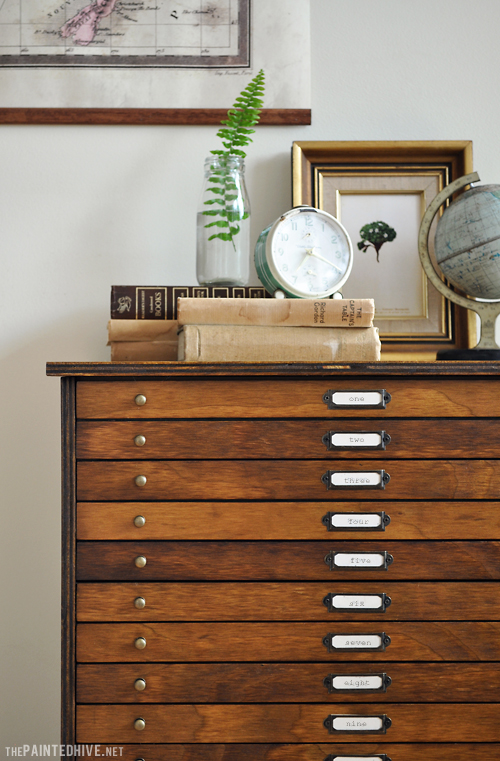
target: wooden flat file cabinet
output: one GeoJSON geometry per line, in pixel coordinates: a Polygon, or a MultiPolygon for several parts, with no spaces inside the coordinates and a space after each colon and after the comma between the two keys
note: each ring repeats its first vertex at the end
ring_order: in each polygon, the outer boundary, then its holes
{"type": "Polygon", "coordinates": [[[93,745],[130,761],[492,761],[500,756],[500,363],[386,363],[332,366],[311,364],[197,364],[169,363],[48,364],[48,374],[62,377],[63,441],[63,743],[93,745]]]}

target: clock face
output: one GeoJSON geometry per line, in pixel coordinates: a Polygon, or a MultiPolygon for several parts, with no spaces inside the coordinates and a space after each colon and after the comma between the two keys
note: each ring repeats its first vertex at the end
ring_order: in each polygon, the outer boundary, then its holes
{"type": "Polygon", "coordinates": [[[306,298],[327,296],[335,292],[346,281],[352,266],[352,245],[346,231],[334,217],[327,213],[310,207],[299,207],[286,213],[278,220],[270,231],[267,241],[267,259],[272,275],[285,290],[295,296],[306,298]]]}

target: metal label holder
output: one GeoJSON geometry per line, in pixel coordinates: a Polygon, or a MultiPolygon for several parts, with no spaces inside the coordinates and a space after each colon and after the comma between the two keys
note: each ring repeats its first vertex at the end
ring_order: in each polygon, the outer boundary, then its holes
{"type": "Polygon", "coordinates": [[[391,758],[384,753],[384,754],[375,753],[375,754],[366,755],[346,756],[345,755],[341,756],[334,754],[327,756],[323,761],[348,761],[352,758],[352,761],[357,761],[363,759],[367,761],[391,761],[391,758]]]}
{"type": "Polygon", "coordinates": [[[392,602],[390,597],[385,593],[366,594],[362,593],[357,594],[347,593],[349,594],[334,593],[330,593],[323,598],[323,604],[327,607],[329,612],[342,611],[369,613],[385,613],[387,608],[392,602]],[[337,597],[348,597],[352,597],[352,598],[375,597],[380,598],[380,605],[376,607],[366,607],[363,605],[356,604],[352,606],[340,607],[336,607],[333,600],[337,597]]]}
{"type": "Polygon", "coordinates": [[[322,442],[328,451],[362,451],[385,450],[386,445],[390,443],[391,439],[390,435],[384,430],[374,431],[337,431],[329,430],[322,438],[322,442]],[[332,438],[335,434],[339,434],[360,437],[373,434],[379,434],[381,441],[379,445],[367,445],[359,444],[340,446],[332,444],[332,438]]]}
{"type": "Polygon", "coordinates": [[[333,410],[338,409],[385,409],[387,404],[391,401],[391,395],[384,389],[359,390],[343,389],[330,389],[323,395],[322,399],[329,409],[333,410]],[[376,402],[372,401],[373,394],[379,394],[380,400],[376,402]],[[334,397],[338,394],[341,395],[341,400],[336,402],[334,397]]]}
{"type": "Polygon", "coordinates": [[[348,674],[329,674],[323,681],[324,686],[325,686],[330,694],[335,693],[360,694],[386,692],[392,681],[391,677],[384,672],[380,673],[372,674],[356,674],[352,675],[348,674]],[[334,687],[334,681],[336,678],[355,679],[366,679],[372,677],[379,677],[381,680],[381,687],[369,688],[356,687],[350,688],[340,688],[334,687]]]}
{"type": "Polygon", "coordinates": [[[369,490],[376,490],[385,489],[386,484],[390,482],[390,476],[385,470],[357,471],[331,470],[327,470],[321,478],[322,484],[323,482],[328,490],[369,490]],[[338,485],[332,483],[332,476],[338,473],[346,475],[354,480],[354,476],[366,476],[371,473],[379,474],[380,478],[380,482],[374,485],[368,484],[346,484],[338,485]]]}
{"type": "Polygon", "coordinates": [[[391,638],[384,632],[366,633],[358,634],[339,632],[329,633],[323,638],[323,644],[327,649],[329,653],[334,652],[383,652],[391,643],[391,638]],[[358,639],[362,641],[366,638],[372,636],[380,637],[381,643],[379,647],[363,647],[362,645],[358,647],[334,647],[332,643],[334,637],[344,637],[355,640],[358,639]]]}
{"type": "Polygon", "coordinates": [[[368,733],[375,734],[385,734],[387,730],[392,724],[391,719],[385,714],[374,716],[366,716],[342,714],[331,714],[323,721],[324,725],[328,730],[330,734],[342,733],[347,733],[364,734],[368,733]],[[381,720],[381,727],[378,729],[363,729],[355,726],[339,729],[334,726],[336,719],[344,719],[353,723],[351,724],[360,724],[365,719],[372,719],[376,718],[381,720]]]}
{"type": "Polygon", "coordinates": [[[333,551],[333,550],[324,557],[324,562],[329,566],[330,570],[348,570],[356,571],[360,570],[377,571],[386,571],[394,559],[392,555],[386,551],[376,552],[361,551],[352,553],[348,553],[345,551],[333,551]],[[376,555],[381,556],[382,560],[381,564],[377,566],[373,565],[373,566],[361,564],[353,564],[348,566],[336,564],[336,557],[339,555],[345,555],[350,554],[361,557],[366,556],[372,556],[376,555]]]}
{"type": "Polygon", "coordinates": [[[356,513],[352,512],[341,513],[338,511],[332,511],[325,514],[322,518],[322,523],[324,524],[328,531],[336,532],[353,531],[365,531],[376,532],[385,531],[385,528],[390,524],[391,520],[390,516],[383,511],[372,513],[356,513]],[[361,516],[370,515],[375,515],[380,517],[380,524],[377,526],[356,525],[346,526],[336,526],[332,525],[332,519],[338,515],[343,515],[352,517],[352,520],[361,520],[361,516]]]}

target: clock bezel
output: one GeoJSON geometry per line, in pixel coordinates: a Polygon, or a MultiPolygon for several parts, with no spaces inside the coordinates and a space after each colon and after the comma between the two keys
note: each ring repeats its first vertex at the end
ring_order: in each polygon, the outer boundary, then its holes
{"type": "MultiPolygon", "coordinates": [[[[295,298],[328,298],[338,291],[346,282],[351,272],[353,264],[353,247],[349,234],[342,224],[332,215],[325,211],[306,205],[302,205],[289,210],[280,216],[268,229],[265,245],[265,255],[266,275],[276,285],[275,290],[282,290],[288,296],[295,298]],[[273,240],[284,220],[301,213],[314,213],[319,218],[326,218],[331,226],[343,235],[348,248],[349,259],[346,270],[338,282],[332,287],[324,291],[306,292],[296,288],[283,279],[282,275],[277,269],[273,255],[273,240]]],[[[268,288],[267,284],[263,281],[264,285],[268,288]]]]}

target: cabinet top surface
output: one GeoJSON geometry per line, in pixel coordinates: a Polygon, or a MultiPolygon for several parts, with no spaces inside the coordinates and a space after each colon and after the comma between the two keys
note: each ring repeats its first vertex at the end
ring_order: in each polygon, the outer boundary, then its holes
{"type": "Polygon", "coordinates": [[[211,363],[167,361],[157,362],[48,362],[46,368],[48,376],[61,376],[101,378],[143,378],[182,377],[267,376],[282,377],[347,376],[433,376],[493,376],[500,375],[500,362],[458,362],[452,361],[420,362],[326,363],[292,362],[269,362],[255,363],[237,362],[211,363]]]}

